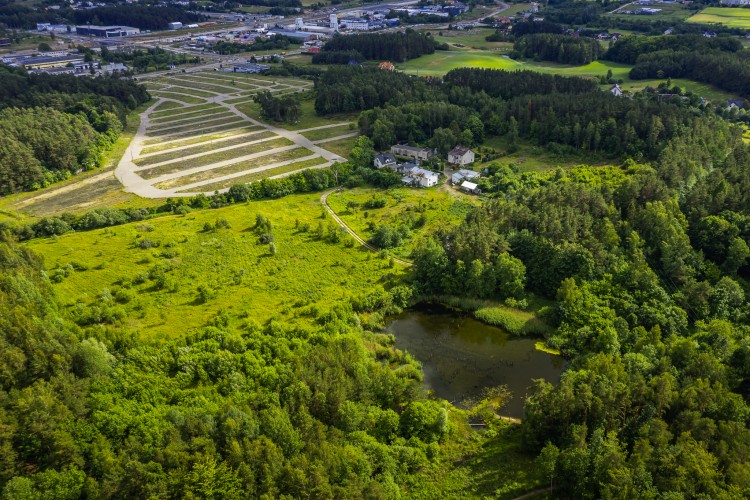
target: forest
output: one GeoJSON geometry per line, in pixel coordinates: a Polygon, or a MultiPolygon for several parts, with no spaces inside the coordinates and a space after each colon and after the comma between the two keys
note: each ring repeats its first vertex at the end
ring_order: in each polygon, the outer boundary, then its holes
{"type": "Polygon", "coordinates": [[[79,171],[98,167],[105,153],[113,143],[126,123],[126,114],[151,98],[145,89],[130,80],[113,77],[80,78],[70,75],[29,75],[23,70],[0,65],[0,195],[42,187],[56,181],[62,180],[79,171]]]}
{"type": "Polygon", "coordinates": [[[132,26],[144,30],[166,30],[169,22],[179,21],[186,24],[203,21],[206,17],[180,8],[163,6],[158,7],[154,6],[115,5],[115,6],[98,7],[93,9],[74,10],[71,19],[76,24],[83,25],[87,24],[132,26]]]}
{"type": "Polygon", "coordinates": [[[327,52],[335,53],[340,52],[355,51],[360,54],[360,60],[379,60],[401,62],[427,54],[432,54],[437,49],[445,48],[434,40],[429,32],[425,34],[408,29],[406,31],[380,34],[362,34],[342,36],[335,36],[324,45],[321,54],[314,62],[323,64],[323,55],[327,52]]]}
{"type": "Polygon", "coordinates": [[[553,34],[534,34],[517,38],[514,44],[514,55],[526,58],[534,58],[567,64],[578,65],[585,65],[600,58],[604,51],[598,41],[590,38],[553,34]]]}

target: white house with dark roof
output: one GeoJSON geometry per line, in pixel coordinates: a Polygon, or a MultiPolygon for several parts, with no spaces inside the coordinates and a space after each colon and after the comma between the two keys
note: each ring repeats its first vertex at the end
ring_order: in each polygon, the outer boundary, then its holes
{"type": "Polygon", "coordinates": [[[475,158],[474,152],[467,148],[461,146],[457,146],[448,153],[448,163],[452,164],[463,165],[469,165],[474,162],[475,158]]]}
{"type": "Polygon", "coordinates": [[[410,169],[402,179],[402,183],[423,187],[431,187],[437,185],[439,177],[437,173],[418,167],[414,167],[410,169]]]}
{"type": "Polygon", "coordinates": [[[383,153],[375,156],[373,163],[375,167],[379,169],[381,168],[395,166],[397,162],[395,156],[391,153],[383,153]]]}
{"type": "Polygon", "coordinates": [[[621,97],[623,93],[621,88],[618,84],[614,84],[609,90],[610,93],[617,97],[621,97]]]}

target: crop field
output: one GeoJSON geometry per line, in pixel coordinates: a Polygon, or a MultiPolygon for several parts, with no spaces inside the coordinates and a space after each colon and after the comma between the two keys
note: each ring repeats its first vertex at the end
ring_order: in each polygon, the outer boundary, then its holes
{"type": "Polygon", "coordinates": [[[350,127],[351,116],[322,118],[315,115],[312,99],[306,98],[313,82],[298,79],[212,71],[168,74],[144,82],[156,101],[142,114],[140,127],[114,173],[128,191],[147,198],[164,198],[227,190],[232,184],[288,175],[305,168],[321,168],[345,159],[352,144],[339,141],[353,139],[359,132],[350,127]],[[276,95],[300,93],[300,120],[293,124],[270,123],[262,116],[259,106],[253,102],[253,95],[268,90],[276,95]],[[328,142],[334,143],[335,151],[327,149],[328,142]]]}
{"type": "Polygon", "coordinates": [[[444,184],[438,187],[425,189],[396,188],[385,190],[370,188],[357,188],[333,193],[326,198],[329,205],[343,221],[361,237],[367,239],[373,235],[373,229],[382,223],[394,227],[405,226],[409,231],[409,235],[401,245],[391,250],[397,257],[409,259],[412,251],[423,238],[440,228],[446,229],[463,221],[470,209],[480,201],[477,197],[463,194],[444,184]],[[366,208],[367,201],[385,200],[385,206],[381,208],[366,208]]]}
{"type": "Polygon", "coordinates": [[[714,23],[723,25],[731,28],[750,29],[750,9],[740,8],[731,8],[709,7],[688,18],[686,22],[699,23],[714,23]]]}
{"type": "Polygon", "coordinates": [[[78,268],[54,287],[70,309],[101,303],[100,296],[110,294],[126,314],[129,323],[114,326],[140,331],[147,338],[181,337],[198,325],[204,325],[222,309],[262,324],[273,318],[291,324],[304,324],[333,305],[376,285],[386,271],[395,280],[402,278],[403,268],[387,269],[388,261],[356,244],[344,233],[337,244],[316,236],[318,225],[326,234],[341,230],[330,217],[322,218],[319,194],[289,196],[282,199],[196,212],[183,216],[173,216],[101,230],[67,234],[55,239],[34,240],[28,246],[43,255],[50,274],[72,263],[78,268]],[[272,232],[277,252],[272,256],[268,244],[259,243],[259,235],[252,228],[257,213],[267,216],[273,226],[272,232]],[[215,291],[215,297],[203,303],[199,301],[197,289],[202,284],[215,291]]]}

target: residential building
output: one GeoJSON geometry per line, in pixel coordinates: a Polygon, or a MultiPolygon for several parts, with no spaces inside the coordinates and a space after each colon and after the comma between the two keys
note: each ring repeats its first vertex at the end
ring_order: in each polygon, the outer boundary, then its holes
{"type": "Polygon", "coordinates": [[[461,146],[457,146],[448,153],[448,162],[451,164],[465,165],[469,165],[474,162],[475,158],[474,152],[467,148],[461,146]]]}
{"type": "Polygon", "coordinates": [[[617,97],[621,97],[623,94],[622,90],[619,84],[614,84],[609,90],[610,93],[617,97]]]}
{"type": "Polygon", "coordinates": [[[374,166],[379,169],[385,167],[396,166],[396,159],[394,155],[390,153],[382,153],[384,154],[379,154],[375,156],[374,161],[374,166]]]}
{"type": "Polygon", "coordinates": [[[413,167],[401,181],[405,184],[423,187],[431,187],[437,185],[439,177],[437,173],[418,167],[413,167]]]}
{"type": "Polygon", "coordinates": [[[425,161],[434,155],[433,150],[426,148],[417,147],[405,145],[395,145],[391,147],[391,153],[395,155],[411,158],[419,160],[425,161]]]}
{"type": "Polygon", "coordinates": [[[456,185],[460,185],[463,181],[467,180],[472,181],[480,177],[480,173],[470,170],[465,169],[461,169],[451,174],[451,180],[452,184],[456,185]]]}

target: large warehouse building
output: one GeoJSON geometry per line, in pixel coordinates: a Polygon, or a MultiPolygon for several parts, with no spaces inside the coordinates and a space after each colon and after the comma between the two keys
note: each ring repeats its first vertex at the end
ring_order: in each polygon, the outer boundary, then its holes
{"type": "Polygon", "coordinates": [[[108,38],[121,37],[139,34],[141,29],[131,27],[121,26],[94,26],[88,25],[86,26],[76,26],[76,34],[84,36],[89,36],[103,38],[108,38]]]}

